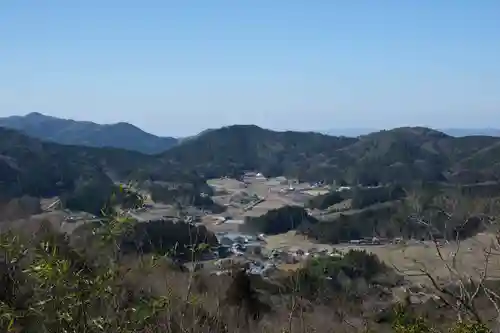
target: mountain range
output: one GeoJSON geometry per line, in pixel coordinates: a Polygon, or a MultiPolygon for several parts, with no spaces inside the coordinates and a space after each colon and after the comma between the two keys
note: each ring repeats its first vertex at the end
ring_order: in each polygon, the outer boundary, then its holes
{"type": "Polygon", "coordinates": [[[122,122],[114,124],[105,125],[87,121],[78,121],[67,119],[63,119],[45,115],[36,112],[23,116],[13,116],[0,118],[0,126],[20,131],[32,137],[47,141],[70,145],[79,145],[93,147],[109,147],[125,149],[141,152],[147,154],[156,154],[164,151],[177,144],[178,140],[172,137],[159,137],[146,132],[135,126],[128,123],[122,122]]]}
{"type": "Polygon", "coordinates": [[[309,180],[343,181],[350,183],[377,183],[422,181],[472,183],[500,179],[500,138],[489,136],[454,137],[432,129],[421,127],[406,127],[376,132],[354,138],[342,136],[338,137],[312,132],[278,132],[264,129],[254,125],[235,125],[210,131],[196,138],[189,140],[162,153],[159,157],[173,169],[193,170],[207,177],[218,177],[228,175],[238,176],[245,170],[258,170],[266,175],[273,176],[283,175],[309,180]]]}
{"type": "MultiPolygon", "coordinates": [[[[500,129],[494,128],[444,128],[442,129],[436,129],[439,131],[455,137],[474,136],[480,135],[481,136],[493,136],[500,137],[500,129]]],[[[336,129],[332,129],[321,132],[328,135],[337,136],[356,137],[379,131],[381,129],[369,128],[340,128],[336,129]]]]}
{"type": "MultiPolygon", "coordinates": [[[[266,176],[285,176],[311,181],[325,180],[353,184],[432,182],[456,184],[467,184],[491,181],[500,181],[500,138],[491,136],[476,136],[454,137],[432,129],[421,127],[405,127],[371,133],[357,137],[331,136],[314,132],[280,132],[264,129],[254,125],[234,125],[206,131],[179,144],[175,143],[156,155],[142,153],[127,149],[88,146],[105,144],[82,140],[80,146],[55,143],[53,138],[42,140],[26,134],[28,130],[23,131],[0,128],[0,195],[5,199],[21,196],[26,194],[38,197],[47,197],[69,193],[85,193],[89,196],[110,191],[98,190],[99,186],[109,186],[115,181],[133,180],[140,182],[186,183],[202,185],[207,178],[226,176],[240,177],[247,170],[261,171],[266,176]],[[92,191],[82,191],[92,183],[92,191]]],[[[133,133],[138,133],[136,128],[129,125],[108,125],[131,129],[133,133]]],[[[42,120],[47,117],[33,114],[25,118],[42,120]]],[[[92,125],[88,127],[102,126],[100,133],[106,133],[107,125],[92,125]]],[[[43,125],[23,128],[38,128],[41,137],[43,125]]]]}
{"type": "MultiPolygon", "coordinates": [[[[69,145],[76,145],[92,147],[105,147],[125,149],[140,152],[146,154],[159,154],[179,144],[201,137],[215,129],[207,129],[197,134],[183,138],[161,137],[148,133],[131,124],[123,122],[112,124],[99,124],[88,121],[79,121],[58,118],[35,112],[22,116],[13,116],[0,118],[0,127],[17,130],[29,136],[46,141],[69,145]]],[[[500,129],[488,128],[469,129],[463,128],[447,128],[439,131],[457,137],[482,135],[500,137],[500,129]]],[[[364,128],[342,128],[326,131],[321,133],[331,136],[343,136],[353,138],[380,131],[376,129],[364,128]]]]}

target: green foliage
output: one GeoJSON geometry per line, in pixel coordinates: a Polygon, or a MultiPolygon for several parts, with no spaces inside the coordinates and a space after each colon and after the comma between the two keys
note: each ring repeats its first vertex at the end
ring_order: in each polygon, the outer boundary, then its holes
{"type": "MultiPolygon", "coordinates": [[[[0,298],[0,324],[3,332],[16,332],[22,328],[24,332],[116,332],[131,333],[155,323],[158,318],[158,313],[164,310],[168,303],[168,299],[141,296],[132,301],[122,297],[121,275],[111,257],[107,266],[100,267],[86,263],[84,258],[69,248],[65,239],[46,232],[29,252],[18,237],[6,234],[2,235],[0,250],[3,264],[10,276],[15,272],[17,276],[10,296],[0,298]],[[27,293],[29,298],[22,296],[27,293]]],[[[105,241],[111,241],[129,228],[124,226],[133,222],[111,218],[98,231],[105,241]]]]}
{"type": "MultiPolygon", "coordinates": [[[[126,280],[131,268],[120,262],[120,256],[106,256],[102,262],[92,261],[68,243],[68,238],[49,229],[43,229],[28,240],[11,233],[0,233],[0,331],[5,332],[50,333],[55,332],[92,333],[116,332],[121,333],[150,332],[231,332],[223,313],[219,313],[214,317],[203,308],[203,301],[194,294],[180,299],[171,294],[157,295],[141,290],[132,289],[126,280]]],[[[353,281],[362,280],[369,284],[374,283],[376,276],[388,270],[375,256],[362,251],[351,250],[341,257],[322,257],[313,259],[302,269],[291,276],[288,286],[295,294],[312,300],[349,291],[349,297],[356,296],[357,289],[346,289],[342,281],[346,279],[353,281]]],[[[255,332],[254,322],[281,309],[264,300],[256,285],[245,271],[240,269],[234,271],[229,281],[222,306],[232,320],[243,316],[245,321],[236,325],[245,332],[255,332]],[[236,309],[235,317],[231,315],[231,309],[236,309]]],[[[115,215],[107,215],[103,223],[93,231],[103,246],[114,246],[119,253],[123,250],[121,239],[129,235],[140,223],[115,215]]],[[[435,332],[431,325],[421,318],[413,318],[408,311],[401,307],[395,318],[393,326],[394,332],[405,333],[435,332]]],[[[154,255],[145,257],[138,268],[139,278],[143,279],[150,270],[157,269],[166,258],[154,255]]],[[[453,326],[452,333],[483,333],[490,332],[484,325],[464,322],[453,326]]],[[[193,252],[203,252],[211,246],[200,242],[189,249],[193,252]]]]}
{"type": "Polygon", "coordinates": [[[321,242],[328,243],[336,243],[345,242],[353,239],[358,240],[366,237],[371,238],[375,236],[385,236],[390,237],[400,235],[399,227],[395,227],[391,225],[391,219],[400,207],[398,203],[387,202],[383,204],[371,206],[361,210],[352,212],[338,213],[330,217],[325,215],[321,221],[309,227],[305,233],[321,242]]]}
{"type": "Polygon", "coordinates": [[[73,207],[95,213],[99,212],[103,203],[109,199],[112,192],[117,192],[110,177],[122,180],[153,181],[173,181],[179,183],[194,184],[199,187],[205,185],[204,192],[208,187],[203,179],[195,172],[185,171],[180,168],[168,168],[169,162],[163,160],[157,156],[145,155],[132,151],[109,148],[98,148],[60,145],[52,142],[43,142],[11,130],[0,128],[0,153],[2,157],[0,161],[0,202],[25,195],[36,197],[49,197],[60,196],[73,207]]]}
{"type": "MultiPolygon", "coordinates": [[[[417,181],[459,183],[500,180],[500,168],[494,167],[499,141],[495,138],[454,138],[425,128],[403,128],[375,133],[359,138],[340,138],[315,133],[277,132],[262,129],[256,126],[232,126],[211,131],[177,146],[158,156],[145,155],[127,150],[58,145],[54,143],[42,142],[8,129],[0,128],[0,153],[3,157],[0,161],[0,200],[6,200],[24,195],[39,197],[64,196],[70,205],[78,208],[87,207],[88,211],[95,212],[112,190],[110,175],[114,179],[174,183],[182,188],[172,192],[154,189],[157,199],[169,202],[175,197],[183,201],[195,202],[200,207],[213,210],[221,209],[200,194],[210,194],[210,189],[204,181],[208,178],[226,176],[238,177],[246,170],[258,170],[269,176],[284,175],[306,180],[346,181],[352,185],[358,183],[367,185],[394,183],[407,185],[417,181]],[[473,178],[462,176],[466,173],[473,174],[473,178]]],[[[355,196],[354,207],[363,207],[374,202],[381,202],[387,199],[359,200],[355,196]]],[[[470,191],[490,192],[496,190],[494,186],[484,187],[469,187],[470,191]]],[[[332,195],[323,203],[312,204],[323,207],[340,199],[332,195]]],[[[392,193],[387,200],[393,199],[392,193]]]]}
{"type": "Polygon", "coordinates": [[[290,230],[293,230],[300,227],[304,230],[307,230],[308,226],[316,223],[317,221],[314,217],[310,216],[302,207],[294,206],[285,206],[280,208],[271,210],[262,216],[251,218],[245,223],[245,228],[249,230],[256,231],[268,234],[275,234],[284,233],[290,230]]]}
{"type": "Polygon", "coordinates": [[[146,223],[126,224],[129,227],[127,232],[122,232],[119,237],[115,238],[118,243],[121,250],[125,253],[153,253],[162,255],[167,254],[181,259],[188,260],[193,259],[193,255],[196,254],[195,258],[200,255],[203,255],[208,249],[204,244],[211,246],[216,246],[218,242],[214,234],[210,232],[203,226],[195,226],[191,224],[183,222],[176,222],[165,220],[147,222],[146,223]],[[196,249],[195,254],[192,249],[196,249]]]}
{"type": "Polygon", "coordinates": [[[398,306],[395,310],[395,319],[393,323],[393,329],[395,333],[436,333],[439,332],[429,325],[429,324],[424,318],[420,317],[415,317],[406,311],[402,306],[398,306]]]}
{"type": "Polygon", "coordinates": [[[326,194],[316,196],[310,200],[308,201],[307,206],[310,208],[324,210],[333,205],[341,202],[347,198],[343,195],[343,193],[335,191],[333,191],[326,194]]]}
{"type": "Polygon", "coordinates": [[[114,193],[114,198],[113,196],[111,200],[111,204],[121,204],[122,208],[129,209],[136,209],[142,207],[144,204],[145,200],[143,196],[135,190],[133,189],[132,184],[130,181],[127,185],[121,184],[118,187],[118,191],[114,193]]]}
{"type": "Polygon", "coordinates": [[[406,197],[405,191],[401,186],[397,185],[393,185],[389,186],[370,188],[355,188],[352,195],[352,200],[351,205],[353,209],[361,209],[373,205],[377,203],[381,203],[389,201],[398,200],[406,197]]]}
{"type": "Polygon", "coordinates": [[[481,138],[475,137],[455,138],[427,128],[401,128],[373,133],[359,138],[332,137],[316,133],[282,132],[275,132],[254,126],[230,126],[208,132],[171,149],[162,154],[164,159],[172,162],[174,167],[182,166],[186,170],[197,170],[208,178],[224,176],[236,176],[247,170],[257,170],[268,176],[286,175],[303,180],[345,181],[351,184],[376,185],[390,183],[408,184],[416,181],[465,183],[499,179],[499,171],[483,161],[496,161],[495,148],[500,141],[498,138],[481,138]],[[465,177],[459,174],[464,172],[473,173],[475,177],[465,177]],[[475,155],[480,149],[482,154],[475,155]]]}
{"type": "Polygon", "coordinates": [[[315,258],[309,261],[306,267],[312,275],[319,276],[335,277],[341,272],[351,279],[362,278],[366,279],[368,281],[372,280],[376,275],[382,273],[386,270],[386,266],[381,263],[375,255],[367,253],[366,251],[350,250],[340,257],[321,257],[315,258]]]}
{"type": "Polygon", "coordinates": [[[326,298],[340,291],[345,291],[354,295],[358,292],[364,292],[346,286],[351,285],[348,281],[352,282],[358,280],[366,281],[369,285],[379,275],[387,272],[388,268],[384,264],[380,262],[376,256],[363,251],[354,250],[350,250],[343,255],[331,257],[327,256],[314,258],[308,260],[306,265],[293,274],[288,282],[288,286],[299,291],[301,295],[310,298],[326,298]]]}
{"type": "MultiPolygon", "coordinates": [[[[496,217],[500,212],[500,202],[498,198],[484,197],[482,190],[464,192],[464,188],[449,185],[427,184],[415,184],[403,190],[400,186],[393,185],[374,188],[356,188],[352,193],[352,205],[358,209],[322,215],[319,222],[310,226],[306,234],[322,242],[333,243],[345,242],[350,240],[377,237],[385,237],[390,239],[396,237],[420,239],[424,240],[433,237],[451,239],[464,239],[471,237],[485,229],[489,223],[486,219],[496,217]],[[430,227],[421,222],[429,223],[430,227]]],[[[347,196],[351,194],[342,194],[347,196]]]]}
{"type": "MultiPolygon", "coordinates": [[[[423,317],[414,315],[402,305],[398,305],[395,309],[394,314],[394,319],[392,325],[392,327],[395,333],[438,333],[443,331],[435,327],[423,317]]],[[[449,333],[490,333],[493,331],[484,324],[473,321],[458,321],[451,326],[448,330],[449,333]]]]}
{"type": "MultiPolygon", "coordinates": [[[[37,333],[51,332],[148,332],[148,327],[157,329],[166,311],[170,311],[172,298],[162,297],[132,289],[125,282],[127,267],[120,261],[127,255],[166,254],[186,259],[195,257],[217,243],[215,237],[205,229],[169,221],[142,224],[115,214],[112,208],[118,205],[131,208],[140,206],[144,200],[129,187],[116,188],[110,178],[127,179],[134,178],[154,184],[177,184],[157,194],[169,202],[181,200],[205,208],[213,204],[202,193],[210,194],[205,178],[228,175],[239,176],[246,170],[259,170],[267,176],[285,175],[307,180],[345,180],[351,184],[375,185],[381,183],[411,184],[416,180],[463,183],[473,181],[498,180],[498,139],[470,138],[456,139],[428,129],[407,128],[381,132],[358,138],[336,138],[313,133],[273,132],[253,126],[233,126],[207,133],[159,156],[151,156],[115,149],[99,149],[43,143],[12,131],[0,129],[0,193],[5,201],[25,194],[39,197],[59,195],[71,209],[89,211],[98,214],[105,203],[104,222],[91,232],[102,246],[113,251],[99,251],[99,260],[93,260],[64,236],[47,233],[38,234],[28,241],[12,234],[1,234],[0,241],[0,326],[1,331],[37,333]]],[[[436,220],[438,232],[469,235],[479,228],[474,222],[459,230],[453,222],[451,231],[439,229],[442,224],[438,212],[448,205],[447,196],[440,192],[427,195],[415,205],[406,199],[400,206],[391,202],[400,198],[399,193],[374,191],[353,193],[354,206],[361,209],[355,214],[340,214],[330,221],[317,221],[299,207],[285,207],[249,221],[248,226],[267,233],[279,233],[295,229],[319,239],[334,242],[367,236],[375,234],[419,236],[424,233],[408,220],[415,206],[423,207],[421,217],[436,220]],[[400,220],[392,219],[395,212],[402,212],[400,220]]],[[[293,276],[291,286],[299,285],[303,297],[328,295],[322,291],[343,289],[342,280],[360,280],[371,283],[384,268],[374,257],[353,251],[342,258],[321,258],[310,262],[293,276]]],[[[397,319],[393,329],[397,332],[427,332],[433,329],[424,320],[407,318],[406,314],[397,319]]],[[[241,306],[246,298],[255,301],[255,295],[243,276],[239,276],[237,292],[232,306],[241,306]]],[[[463,196],[487,196],[496,191],[495,185],[481,186],[476,184],[462,187],[463,196]]],[[[208,322],[213,318],[192,305],[190,298],[185,298],[179,318],[184,318],[192,313],[208,322]]],[[[487,332],[486,326],[474,323],[457,323],[455,332],[487,332]]],[[[316,204],[323,206],[340,199],[333,196],[316,204]]],[[[464,221],[462,215],[454,213],[453,221],[464,221]]],[[[225,324],[222,320],[216,331],[212,327],[205,331],[216,332],[225,324]]],[[[188,332],[184,327],[172,332],[188,332]]],[[[167,315],[169,325],[175,321],[167,315]]],[[[462,201],[454,207],[464,207],[462,201]]]]}
{"type": "Polygon", "coordinates": [[[474,322],[462,322],[464,321],[456,323],[452,328],[451,327],[450,333],[491,333],[492,331],[485,324],[474,322]]]}
{"type": "Polygon", "coordinates": [[[259,295],[252,285],[250,278],[246,272],[242,269],[233,270],[233,277],[230,285],[226,293],[226,301],[228,304],[236,306],[242,310],[254,320],[258,319],[264,314],[270,312],[271,308],[269,305],[259,299],[259,295]]]}
{"type": "Polygon", "coordinates": [[[210,195],[212,191],[209,187],[198,184],[183,184],[171,187],[164,185],[153,184],[149,188],[151,195],[153,201],[168,204],[177,204],[183,206],[193,206],[216,213],[222,213],[226,208],[217,204],[211,199],[210,195]]]}
{"type": "Polygon", "coordinates": [[[110,199],[113,195],[115,188],[112,182],[108,180],[102,179],[100,180],[91,180],[86,182],[82,182],[76,187],[74,191],[65,195],[62,199],[66,208],[75,211],[84,211],[96,215],[101,215],[101,210],[105,207],[110,207],[110,199]]]}
{"type": "Polygon", "coordinates": [[[62,199],[66,208],[75,211],[84,211],[95,215],[112,214],[114,209],[118,206],[127,209],[139,208],[143,205],[144,199],[140,194],[135,191],[128,185],[116,185],[106,178],[94,179],[85,182],[81,181],[74,191],[63,196],[62,199]]]}

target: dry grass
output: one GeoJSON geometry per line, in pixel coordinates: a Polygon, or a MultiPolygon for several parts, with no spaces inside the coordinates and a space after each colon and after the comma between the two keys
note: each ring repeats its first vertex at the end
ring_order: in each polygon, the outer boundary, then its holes
{"type": "MultiPolygon", "coordinates": [[[[228,207],[228,214],[229,214],[236,218],[241,218],[244,216],[260,216],[266,213],[270,210],[279,208],[287,205],[300,204],[304,202],[298,202],[292,196],[278,193],[280,189],[285,189],[289,186],[271,182],[261,181],[257,180],[246,185],[244,183],[234,179],[213,179],[208,181],[208,184],[217,189],[223,189],[228,194],[215,196],[214,200],[219,203],[224,204],[229,204],[233,196],[243,193],[250,195],[256,195],[261,198],[265,198],[265,200],[246,212],[243,211],[243,206],[239,208],[232,207],[228,207]]],[[[305,199],[310,196],[305,195],[305,199]]]]}
{"type": "Polygon", "coordinates": [[[315,196],[322,195],[326,194],[330,192],[330,190],[324,189],[316,189],[312,190],[306,190],[302,192],[311,196],[315,196]]]}
{"type": "MultiPolygon", "coordinates": [[[[362,247],[366,250],[377,255],[383,261],[401,270],[416,272],[425,269],[434,276],[443,279],[449,279],[449,270],[445,264],[452,265],[453,256],[457,253],[456,258],[456,263],[458,271],[467,276],[476,277],[484,270],[486,261],[485,257],[485,253],[491,246],[494,235],[488,234],[479,234],[474,237],[465,240],[460,243],[452,242],[439,247],[439,251],[446,262],[442,261],[438,253],[436,246],[433,242],[428,241],[421,244],[405,245],[369,246],[362,247]]],[[[500,278],[500,256],[491,256],[488,260],[488,274],[489,278],[494,279],[500,278]]],[[[421,283],[428,282],[427,277],[413,277],[413,279],[421,283]]]]}
{"type": "MultiPolygon", "coordinates": [[[[173,267],[169,261],[157,256],[154,261],[150,255],[134,255],[120,257],[117,267],[119,273],[116,287],[124,293],[110,298],[108,302],[132,300],[145,296],[166,297],[168,304],[154,320],[159,320],[152,329],[128,330],[122,332],[163,332],[220,333],[239,332],[243,333],[256,332],[285,332],[290,333],[321,332],[349,332],[366,331],[366,321],[370,321],[375,308],[370,304],[361,304],[341,298],[333,300],[327,304],[292,294],[271,294],[270,290],[261,294],[272,307],[272,311],[264,315],[258,320],[246,320],[241,307],[227,303],[227,292],[233,281],[233,277],[229,276],[216,277],[200,273],[183,272],[173,267]]],[[[388,329],[388,325],[379,325],[371,321],[372,329],[378,332],[382,332],[388,329]]],[[[298,241],[300,237],[290,232],[285,236],[288,242],[298,241]]],[[[301,264],[281,266],[282,270],[296,270],[301,264]]],[[[278,236],[269,239],[270,243],[279,241],[278,236]]],[[[310,242],[310,246],[320,247],[310,242]]],[[[80,330],[74,332],[89,332],[80,330]]]]}
{"type": "Polygon", "coordinates": [[[285,271],[294,271],[299,269],[303,267],[304,267],[303,263],[302,263],[298,262],[300,263],[288,264],[286,263],[278,265],[278,268],[285,271]]]}
{"type": "MultiPolygon", "coordinates": [[[[407,245],[397,245],[393,244],[381,245],[359,245],[341,244],[333,245],[312,242],[304,236],[291,231],[285,234],[266,237],[266,248],[282,248],[293,247],[308,250],[312,248],[333,249],[344,251],[351,249],[365,250],[376,255],[388,265],[409,273],[415,273],[425,269],[434,276],[443,279],[449,278],[449,271],[439,256],[435,244],[429,241],[407,245]]],[[[485,250],[489,249],[493,238],[492,234],[481,233],[460,243],[450,242],[439,248],[443,257],[451,264],[453,254],[458,252],[456,260],[457,268],[464,274],[475,278],[484,270],[485,262],[485,250]]],[[[493,279],[500,279],[500,256],[496,255],[489,258],[488,275],[493,279]]],[[[412,276],[412,280],[419,283],[430,283],[426,277],[418,277],[412,276]]]]}

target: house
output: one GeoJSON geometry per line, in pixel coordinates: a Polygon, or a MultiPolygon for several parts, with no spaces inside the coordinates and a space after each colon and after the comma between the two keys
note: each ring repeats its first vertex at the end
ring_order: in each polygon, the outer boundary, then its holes
{"type": "Polygon", "coordinates": [[[239,219],[235,220],[237,219],[228,219],[224,222],[227,224],[244,224],[244,220],[239,219]]]}
{"type": "Polygon", "coordinates": [[[260,244],[253,243],[246,246],[246,251],[254,255],[261,255],[262,251],[262,246],[261,248],[260,244]]]}
{"type": "Polygon", "coordinates": [[[245,237],[241,236],[237,236],[233,238],[233,242],[236,243],[243,244],[248,243],[248,239],[245,237]]]}
{"type": "Polygon", "coordinates": [[[238,243],[234,243],[232,246],[233,252],[245,252],[246,250],[246,246],[238,243]]]}
{"type": "Polygon", "coordinates": [[[222,245],[217,248],[217,253],[219,258],[224,258],[228,257],[231,253],[231,248],[230,246],[222,245]]]}
{"type": "Polygon", "coordinates": [[[297,249],[295,252],[296,255],[300,256],[304,256],[305,254],[305,252],[301,249],[297,249]]]}
{"type": "Polygon", "coordinates": [[[233,245],[234,241],[229,237],[225,236],[219,239],[219,243],[223,246],[229,246],[229,247],[233,245]]]}
{"type": "Polygon", "coordinates": [[[264,276],[268,276],[274,272],[278,270],[278,268],[273,264],[266,264],[262,270],[261,271],[261,275],[264,276]]]}

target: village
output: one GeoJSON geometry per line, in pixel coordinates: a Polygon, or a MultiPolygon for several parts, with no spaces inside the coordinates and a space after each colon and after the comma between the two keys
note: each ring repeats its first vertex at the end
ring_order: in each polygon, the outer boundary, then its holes
{"type": "MultiPolygon", "coordinates": [[[[351,187],[326,185],[320,182],[312,184],[282,177],[267,178],[259,172],[245,173],[242,181],[225,177],[208,181],[215,191],[214,201],[225,206],[227,210],[222,214],[206,214],[196,219],[198,224],[203,225],[216,234],[220,245],[212,254],[203,261],[203,267],[210,270],[215,274],[224,274],[233,263],[247,264],[249,273],[267,275],[276,269],[296,269],[308,258],[329,256],[334,257],[339,257],[350,248],[356,248],[374,246],[382,246],[388,244],[400,244],[402,239],[388,239],[376,237],[365,238],[357,240],[347,240],[345,244],[334,245],[328,244],[317,244],[293,231],[283,235],[250,234],[241,230],[247,219],[260,216],[273,209],[277,209],[284,206],[304,206],[312,197],[334,191],[349,191],[351,187]]],[[[308,210],[309,214],[321,214],[308,210]]]]}
{"type": "MultiPolygon", "coordinates": [[[[143,207],[136,209],[130,209],[123,212],[141,223],[159,220],[183,220],[194,225],[202,225],[214,233],[218,240],[219,245],[204,255],[199,262],[186,264],[193,269],[206,269],[212,274],[225,274],[235,263],[246,265],[249,273],[266,276],[277,270],[294,270],[301,267],[307,259],[319,257],[339,257],[351,249],[359,249],[374,253],[384,260],[400,260],[406,256],[402,249],[411,248],[417,251],[424,249],[428,252],[435,244],[418,240],[395,238],[391,239],[375,236],[358,239],[348,239],[338,244],[322,244],[314,242],[305,236],[292,231],[283,234],[269,235],[248,232],[243,229],[248,219],[266,214],[268,211],[286,206],[295,206],[306,207],[306,203],[316,196],[335,191],[343,192],[353,190],[347,186],[326,185],[320,182],[316,183],[301,182],[283,177],[267,178],[260,172],[247,172],[241,181],[226,177],[209,180],[208,184],[215,190],[212,199],[217,203],[226,207],[222,214],[215,214],[192,207],[185,207],[182,217],[173,205],[153,202],[147,192],[142,194],[146,200],[143,207]]],[[[66,212],[67,216],[60,227],[66,232],[70,233],[82,223],[95,220],[95,216],[80,215],[76,212],[66,212]]],[[[306,209],[307,213],[318,219],[325,218],[329,211],[306,209]]],[[[57,208],[58,201],[47,201],[47,212],[57,208]]],[[[342,203],[335,206],[335,213],[345,210],[349,205],[342,203]]],[[[435,251],[430,250],[431,258],[435,257],[435,251]]],[[[56,214],[57,210],[50,213],[56,214]]],[[[443,246],[448,244],[437,244],[443,246]]],[[[471,247],[465,249],[470,251],[471,247]]]]}

